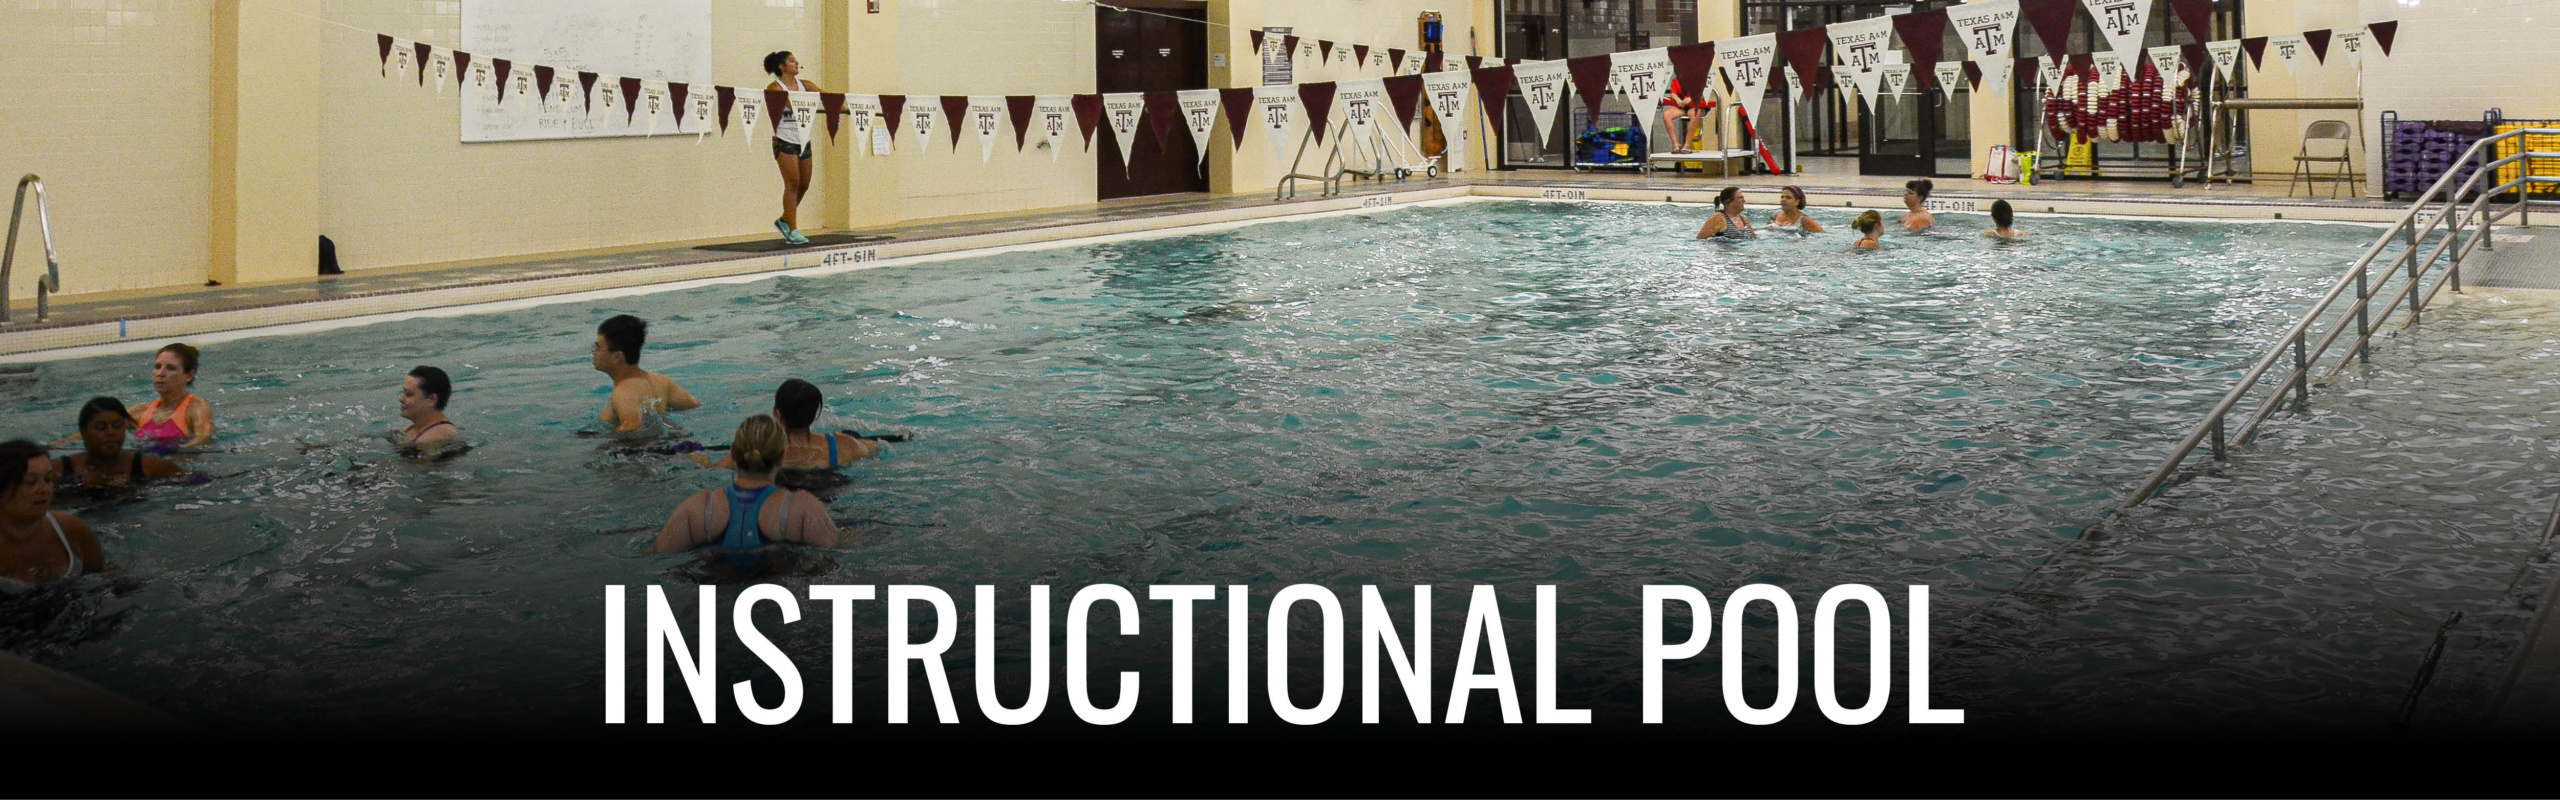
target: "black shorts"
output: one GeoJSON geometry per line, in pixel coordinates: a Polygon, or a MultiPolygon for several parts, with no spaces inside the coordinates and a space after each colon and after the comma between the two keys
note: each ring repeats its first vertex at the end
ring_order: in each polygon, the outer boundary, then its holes
{"type": "Polygon", "coordinates": [[[773,149],[776,156],[789,155],[804,159],[814,157],[814,141],[795,145],[776,138],[773,142],[773,149]]]}

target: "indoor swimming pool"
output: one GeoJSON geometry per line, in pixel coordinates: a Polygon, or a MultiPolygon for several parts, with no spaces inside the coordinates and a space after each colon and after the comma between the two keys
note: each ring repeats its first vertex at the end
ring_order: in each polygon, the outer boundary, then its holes
{"type": "MultiPolygon", "coordinates": [[[[674,418],[686,437],[719,444],[788,377],[811,379],[829,396],[820,426],[911,434],[886,459],[854,465],[831,510],[862,534],[782,582],[996,584],[1017,604],[1024,584],[1143,583],[1498,586],[1515,603],[1513,657],[1525,660],[1528,586],[1562,586],[1567,698],[1607,709],[1632,702],[1636,597],[1645,583],[1933,586],[1940,640],[2105,516],[2375,233],[2366,226],[2029,217],[2023,242],[1985,241],[1986,216],[1942,214],[1944,236],[1887,235],[1883,252],[1851,250],[1847,212],[1817,210],[1834,234],[1726,243],[1691,239],[1707,209],[1645,204],[1469,202],[664,293],[208,344],[196,391],[215,404],[222,450],[187,462],[215,479],[84,510],[123,575],[9,602],[8,635],[38,660],[217,730],[348,724],[440,728],[500,719],[590,725],[601,686],[598,585],[701,582],[697,559],[640,552],[675,503],[727,475],[588,437],[607,384],[587,363],[598,322],[628,312],[651,322],[642,367],[672,375],[705,403],[674,418]],[[433,465],[394,460],[378,433],[393,426],[402,375],[423,363],[453,374],[451,413],[475,448],[433,465]]],[[[147,397],[148,354],[47,362],[4,384],[7,432],[44,440],[66,435],[88,396],[147,397]]],[[[2150,601],[2067,623],[2101,641],[2058,662],[2107,673],[2189,597],[2172,562],[2113,579],[2150,601]]],[[[2441,492],[2364,501],[2423,527],[2507,497],[2441,492]]],[[[826,628],[807,624],[777,636],[816,680],[825,676],[826,628]]],[[[2317,613],[2324,582],[2261,599],[2278,620],[2317,613]]],[[[2316,658],[2267,682],[2317,696],[2336,680],[2316,658]]],[[[2073,692],[2072,673],[1978,689],[1977,704],[2004,692],[2073,692]]],[[[1956,655],[1941,669],[2026,670],[2014,658],[1956,655]]],[[[2302,445],[2356,454],[2394,447],[2347,436],[2302,445]]],[[[2443,457],[2476,464],[2497,440],[2448,443],[2443,457]]],[[[2367,565],[2321,562],[2299,568],[2348,582],[2367,565]]],[[[2170,504],[2144,519],[2199,537],[2170,504]]],[[[1443,588],[1437,616],[1463,616],[1462,589],[1443,588]]],[[[2435,568],[2397,556],[2375,568],[2403,575],[2435,568]]],[[[2326,507],[2327,527],[2354,526],[2355,508],[2326,507]]],[[[1097,656],[1142,671],[1154,653],[1097,656]]],[[[952,664],[968,673],[965,631],[952,664]]]]}

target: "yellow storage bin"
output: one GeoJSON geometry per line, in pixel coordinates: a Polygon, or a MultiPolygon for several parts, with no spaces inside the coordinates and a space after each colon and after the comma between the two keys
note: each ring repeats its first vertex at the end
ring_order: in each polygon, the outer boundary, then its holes
{"type": "MultiPolygon", "coordinates": [[[[2560,135],[2542,134],[2529,134],[2499,142],[2496,157],[2502,159],[2523,152],[2560,153],[2560,135]]],[[[2516,180],[2528,166],[2532,176],[2560,178],[2560,159],[2527,159],[2500,167],[2497,179],[2500,185],[2516,180]]],[[[2499,125],[2496,130],[2501,133],[2522,129],[2555,127],[2548,123],[2509,123],[2499,125]]],[[[2535,194],[2560,194],[2560,184],[2533,184],[2527,188],[2535,194]]]]}

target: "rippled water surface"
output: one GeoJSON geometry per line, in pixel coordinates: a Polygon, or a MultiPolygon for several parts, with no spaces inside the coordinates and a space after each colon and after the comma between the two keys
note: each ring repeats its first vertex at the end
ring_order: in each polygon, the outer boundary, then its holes
{"type": "MultiPolygon", "coordinates": [[[[791,581],[968,585],[1147,583],[1358,584],[1493,584],[1524,606],[1532,583],[1560,585],[1571,695],[1604,706],[1633,696],[1635,602],[1644,583],[1780,584],[1811,600],[1831,584],[1935,585],[1939,639],[1974,638],[1947,682],[1987,704],[2005,692],[2138,688],[2147,673],[2109,665],[2174,661],[2182,623],[2237,623],[2231,594],[2276,627],[2321,617],[2342,602],[2380,624],[2430,628],[2430,615],[2347,585],[2362,570],[2466,585],[2458,540],[2380,557],[2356,535],[2422,539],[2450,524],[2489,534],[2506,506],[2464,519],[2429,510],[2527,503],[2519,466],[2480,468],[2478,452],[2513,447],[2502,434],[2434,428],[2414,443],[2366,412],[2422,406],[2423,386],[2374,390],[2332,414],[2271,432],[2276,448],[2334,450],[2336,469],[2256,467],[2173,490],[2173,502],[2072,561],[2086,608],[1999,599],[2124,497],[2199,412],[2374,234],[2362,227],[2035,218],[2027,242],[1898,235],[1885,252],[1853,252],[1845,234],[1724,244],[1689,240],[1704,211],[1651,205],[1472,203],[679,292],[212,345],[198,389],[215,403],[228,452],[194,458],[212,484],[153,488],[139,503],[87,511],[131,586],[19,609],[19,645],[55,665],[218,728],[351,720],[418,724],[525,713],[586,722],[599,684],[601,585],[696,582],[689,558],[640,554],[646,535],[685,494],[724,478],[681,461],[618,456],[581,437],[607,390],[586,359],[597,322],[628,311],[653,323],[644,366],[671,374],[706,402],[677,423],[714,443],[790,376],[820,384],[836,426],[913,432],[886,460],[859,465],[832,509],[864,534],[791,581]],[[451,410],[477,448],[441,465],[385,460],[400,376],[417,363],[443,366],[458,386],[451,410]],[[2401,471],[2433,469],[2455,478],[2432,494],[2370,500],[2401,471]],[[1979,611],[2005,602],[1999,636],[1966,627],[1979,611]]],[[[146,396],[147,356],[49,363],[6,389],[8,431],[58,437],[91,393],[146,396]]],[[[2268,680],[2308,695],[2368,682],[2329,662],[2378,643],[2337,640],[2268,680]]],[[[824,675],[823,629],[783,637],[816,675],[824,675]]],[[[1513,631],[1515,656],[1528,668],[1525,608],[1513,631]]],[[[1458,618],[1464,596],[1444,589],[1437,616],[1458,618]]],[[[1969,233],[1986,221],[1952,213],[1948,226],[1969,233]]],[[[2548,403],[2520,396],[2519,419],[2548,403]]]]}

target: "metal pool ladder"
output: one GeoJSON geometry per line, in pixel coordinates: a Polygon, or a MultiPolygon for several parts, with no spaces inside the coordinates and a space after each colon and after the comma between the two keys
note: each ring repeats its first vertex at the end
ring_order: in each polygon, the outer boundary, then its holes
{"type": "Polygon", "coordinates": [[[5,248],[0,250],[0,324],[10,324],[9,288],[21,219],[30,186],[34,189],[40,229],[42,235],[46,266],[46,273],[37,285],[37,323],[45,322],[49,316],[49,295],[59,291],[59,269],[42,182],[36,174],[27,174],[17,183],[5,248]]]}
{"type": "Polygon", "coordinates": [[[2524,136],[2560,135],[2560,128],[2514,129],[2478,140],[2459,159],[2477,161],[2481,168],[2458,186],[2451,186],[2455,171],[2449,169],[2370,245],[2351,267],[2276,343],[2196,426],[2120,508],[2129,510],[2156,495],[2198,447],[2209,440],[2214,460],[2224,460],[2232,440],[2245,445],[2289,396],[2297,407],[2307,406],[2314,370],[2348,329],[2357,332],[2351,353],[2341,353],[2319,383],[2326,384],[2355,361],[2369,360],[2369,342],[2405,301],[2411,326],[2418,324],[2423,307],[2446,285],[2460,293],[2460,265],[2473,249],[2494,250],[2491,225],[2513,214],[2519,226],[2529,226],[2532,184],[2560,184],[2560,177],[2534,175],[2526,166],[2533,160],[2560,160],[2560,152],[2524,151],[2524,136]],[[2274,372],[2289,351],[2291,364],[2233,436],[2226,433],[2231,413],[2274,372]],[[2396,238],[2406,246],[2374,275],[2375,260],[2396,238]],[[2419,255],[2421,240],[2441,229],[2445,234],[2422,259],[2419,255]],[[2490,187],[2482,184],[2512,164],[2517,177],[2490,187]],[[2492,198],[2513,190],[2517,199],[2512,205],[2495,205],[2492,198]],[[2514,154],[2492,160],[2502,142],[2516,143],[2514,154]],[[2396,282],[2398,286],[2375,314],[2372,303],[2396,282]],[[2328,320],[2328,332],[2310,344],[2315,324],[2328,320]],[[2351,289],[2354,303],[2340,308],[2351,289]]]}

